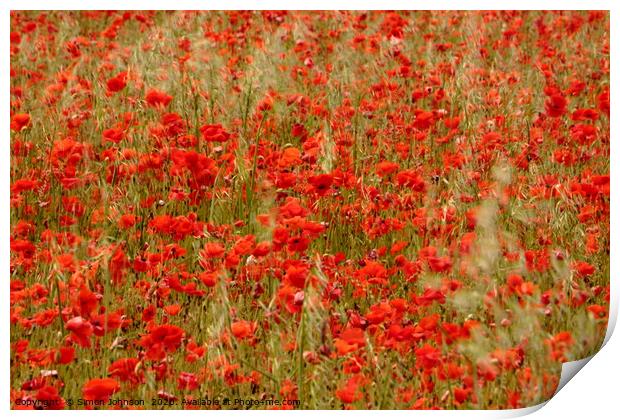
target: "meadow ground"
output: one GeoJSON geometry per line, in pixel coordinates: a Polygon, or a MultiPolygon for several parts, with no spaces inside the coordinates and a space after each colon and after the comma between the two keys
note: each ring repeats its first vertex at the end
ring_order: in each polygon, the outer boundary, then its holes
{"type": "Polygon", "coordinates": [[[561,362],[589,356],[599,348],[605,332],[609,299],[609,13],[595,12],[11,12],[11,408],[287,408],[422,409],[519,408],[548,400],[558,384],[561,362]],[[118,400],[144,400],[144,407],[119,404],[118,400]]]}

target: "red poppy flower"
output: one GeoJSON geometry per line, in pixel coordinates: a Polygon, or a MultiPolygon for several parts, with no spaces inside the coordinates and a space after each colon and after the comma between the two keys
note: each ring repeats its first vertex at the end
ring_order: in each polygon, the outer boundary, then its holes
{"type": "Polygon", "coordinates": [[[83,399],[90,401],[106,401],[115,393],[120,390],[120,384],[116,380],[109,378],[103,378],[101,379],[93,379],[89,381],[84,385],[83,390],[83,399]]]}
{"type": "Polygon", "coordinates": [[[200,127],[200,131],[205,141],[210,142],[225,142],[231,138],[231,134],[226,131],[220,124],[211,125],[207,124],[200,127]]]}
{"type": "Polygon", "coordinates": [[[113,93],[118,92],[125,88],[127,83],[127,72],[121,72],[112,78],[108,80],[106,84],[108,91],[113,93]]]}
{"type": "Polygon", "coordinates": [[[339,337],[334,340],[334,344],[337,350],[339,355],[344,355],[351,352],[356,350],[361,347],[365,346],[366,340],[363,329],[357,328],[350,328],[345,330],[341,333],[339,337]]]}
{"type": "Polygon", "coordinates": [[[138,343],[147,350],[146,353],[147,358],[151,360],[161,360],[168,354],[177,350],[180,346],[185,334],[184,330],[176,326],[168,324],[152,327],[150,332],[142,337],[138,343]]]}
{"type": "Polygon", "coordinates": [[[35,399],[41,403],[41,408],[48,410],[63,410],[65,407],[65,401],[60,395],[57,388],[47,385],[38,390],[36,394],[35,399]]]}
{"type": "Polygon", "coordinates": [[[135,385],[144,382],[144,376],[137,368],[139,361],[137,358],[123,358],[115,361],[108,367],[108,374],[112,377],[124,382],[129,382],[135,385]]]}
{"type": "Polygon", "coordinates": [[[567,101],[562,95],[555,94],[550,97],[545,103],[545,108],[546,112],[549,117],[556,118],[562,116],[566,111],[567,101]]]}
{"type": "Polygon", "coordinates": [[[79,316],[71,319],[66,323],[67,330],[71,331],[71,338],[78,343],[81,347],[91,347],[91,341],[90,337],[92,336],[94,330],[92,324],[83,318],[79,316]]]}
{"type": "Polygon", "coordinates": [[[23,113],[20,113],[16,114],[11,117],[10,128],[15,131],[21,131],[21,130],[29,125],[31,121],[31,118],[29,114],[23,113]]]}
{"type": "Polygon", "coordinates": [[[242,320],[231,323],[231,331],[234,336],[239,339],[244,339],[253,336],[254,332],[256,329],[256,323],[242,320]]]}
{"type": "Polygon", "coordinates": [[[198,378],[195,374],[188,372],[180,372],[178,379],[178,385],[179,389],[185,390],[189,390],[189,391],[197,389],[199,386],[198,378]]]}
{"type": "Polygon", "coordinates": [[[298,148],[292,147],[287,147],[282,153],[278,161],[278,166],[285,168],[289,168],[290,167],[301,163],[302,162],[300,158],[302,156],[298,148]]]}
{"type": "Polygon", "coordinates": [[[589,312],[597,319],[603,319],[607,317],[607,308],[600,305],[589,305],[587,308],[588,312],[589,312]]]}
{"type": "Polygon", "coordinates": [[[122,141],[125,137],[125,132],[123,129],[119,128],[111,128],[103,130],[102,135],[105,140],[111,142],[115,144],[117,144],[122,141]]]}
{"type": "Polygon", "coordinates": [[[351,404],[362,399],[363,395],[359,390],[359,381],[357,377],[353,377],[348,380],[344,387],[342,387],[336,390],[336,395],[343,403],[347,404],[351,404]]]}
{"type": "Polygon", "coordinates": [[[333,176],[329,174],[321,174],[317,175],[309,176],[308,181],[312,187],[312,191],[320,196],[324,196],[329,190],[333,182],[333,176]]]}
{"type": "Polygon", "coordinates": [[[415,170],[412,169],[403,171],[397,174],[396,180],[399,186],[404,186],[410,188],[414,191],[419,192],[426,192],[426,184],[424,180],[420,174],[415,170]]]}
{"type": "Polygon", "coordinates": [[[219,258],[223,256],[225,252],[225,248],[223,247],[221,243],[215,242],[210,242],[205,244],[204,249],[201,254],[204,258],[212,259],[219,258]]]}
{"type": "Polygon", "coordinates": [[[170,103],[173,98],[169,95],[164,92],[154,89],[150,89],[147,93],[145,98],[148,104],[153,107],[166,107],[170,103]]]}
{"type": "Polygon", "coordinates": [[[72,347],[61,347],[58,351],[56,359],[58,363],[63,364],[69,364],[74,360],[75,356],[75,349],[72,347]]]}
{"type": "Polygon", "coordinates": [[[425,370],[430,370],[435,367],[439,366],[441,362],[441,351],[428,344],[424,344],[423,346],[419,348],[415,351],[416,359],[416,367],[421,368],[425,370]]]}
{"type": "Polygon", "coordinates": [[[588,276],[594,274],[595,270],[595,267],[583,261],[578,261],[574,266],[576,271],[582,276],[588,276]]]}

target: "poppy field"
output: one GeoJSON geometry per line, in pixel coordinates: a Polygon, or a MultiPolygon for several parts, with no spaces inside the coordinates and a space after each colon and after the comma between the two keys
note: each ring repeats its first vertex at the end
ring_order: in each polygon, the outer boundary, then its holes
{"type": "Polygon", "coordinates": [[[610,153],[610,13],[602,11],[405,11],[401,12],[197,11],[11,11],[10,46],[10,277],[11,409],[504,409],[528,407],[548,400],[557,388],[562,363],[595,354],[605,337],[609,305],[610,153]]]}

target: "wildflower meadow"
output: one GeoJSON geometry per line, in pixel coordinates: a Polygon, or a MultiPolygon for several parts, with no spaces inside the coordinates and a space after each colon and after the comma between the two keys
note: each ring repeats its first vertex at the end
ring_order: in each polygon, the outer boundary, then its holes
{"type": "Polygon", "coordinates": [[[502,409],[531,407],[549,399],[557,388],[562,363],[595,354],[605,337],[609,305],[610,153],[610,13],[606,11],[11,11],[10,46],[10,397],[12,409],[502,409]]]}

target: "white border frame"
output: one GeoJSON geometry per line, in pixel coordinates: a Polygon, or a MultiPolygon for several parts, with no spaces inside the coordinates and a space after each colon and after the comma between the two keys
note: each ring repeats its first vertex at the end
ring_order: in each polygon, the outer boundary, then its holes
{"type": "MultiPolygon", "coordinates": [[[[501,3],[487,0],[434,0],[429,7],[409,1],[377,1],[360,0],[353,2],[338,0],[303,1],[295,0],[264,0],[258,4],[248,1],[235,0],[202,2],[189,0],[159,0],[155,2],[144,0],[87,0],[49,0],[45,1],[27,0],[5,0],[0,5],[1,56],[0,67],[2,99],[1,103],[0,132],[4,141],[0,156],[0,166],[2,173],[0,188],[4,199],[0,200],[1,216],[0,265],[4,273],[9,274],[9,254],[10,210],[8,198],[10,194],[10,152],[9,141],[10,109],[9,97],[10,79],[9,72],[10,62],[6,59],[9,55],[10,10],[140,10],[190,10],[207,8],[215,10],[255,9],[330,10],[351,9],[360,10],[409,9],[413,6],[420,10],[563,10],[610,10],[611,46],[611,97],[618,98],[619,79],[613,71],[618,69],[618,35],[616,13],[620,2],[609,1],[551,0],[543,1],[525,0],[501,3]]],[[[467,419],[511,418],[533,413],[548,403],[543,403],[536,406],[516,410],[425,411],[390,411],[389,415],[401,418],[448,418],[457,417],[467,419]]],[[[161,418],[178,415],[179,411],[97,411],[72,410],[58,412],[48,411],[45,415],[54,419],[79,417],[83,415],[125,417],[145,416],[161,418]]],[[[5,364],[10,362],[9,311],[8,276],[2,282],[0,319],[5,331],[0,339],[0,355],[5,364]]],[[[248,415],[260,419],[289,416],[288,412],[268,411],[253,411],[251,415],[240,411],[197,411],[185,410],[182,415],[195,418],[207,416],[218,418],[245,419],[248,415]]],[[[10,372],[7,368],[0,380],[0,411],[17,418],[39,418],[36,412],[10,410],[9,394],[10,384],[10,372]]],[[[374,415],[373,411],[295,411],[293,415],[302,420],[326,415],[346,419],[368,419],[374,415]]],[[[616,200],[611,200],[610,207],[611,273],[617,273],[620,266],[619,253],[615,251],[618,244],[617,210],[618,206],[616,200]]],[[[611,281],[611,299],[608,328],[605,343],[609,341],[618,317],[618,288],[617,281],[611,281]]],[[[612,196],[619,197],[619,185],[614,178],[613,170],[619,163],[618,147],[611,141],[612,196]]],[[[561,383],[567,383],[590,359],[584,359],[563,368],[561,383]]],[[[597,386],[611,386],[615,378],[610,379],[604,370],[600,375],[601,382],[597,386]]],[[[611,122],[610,133],[612,139],[618,138],[618,126],[611,122]]],[[[619,107],[611,107],[612,121],[617,121],[619,107]]],[[[620,344],[617,339],[613,340],[616,355],[620,353],[620,344]]],[[[570,416],[571,410],[569,405],[562,413],[570,416]]],[[[610,401],[608,406],[610,411],[614,406],[614,402],[610,401]]]]}

